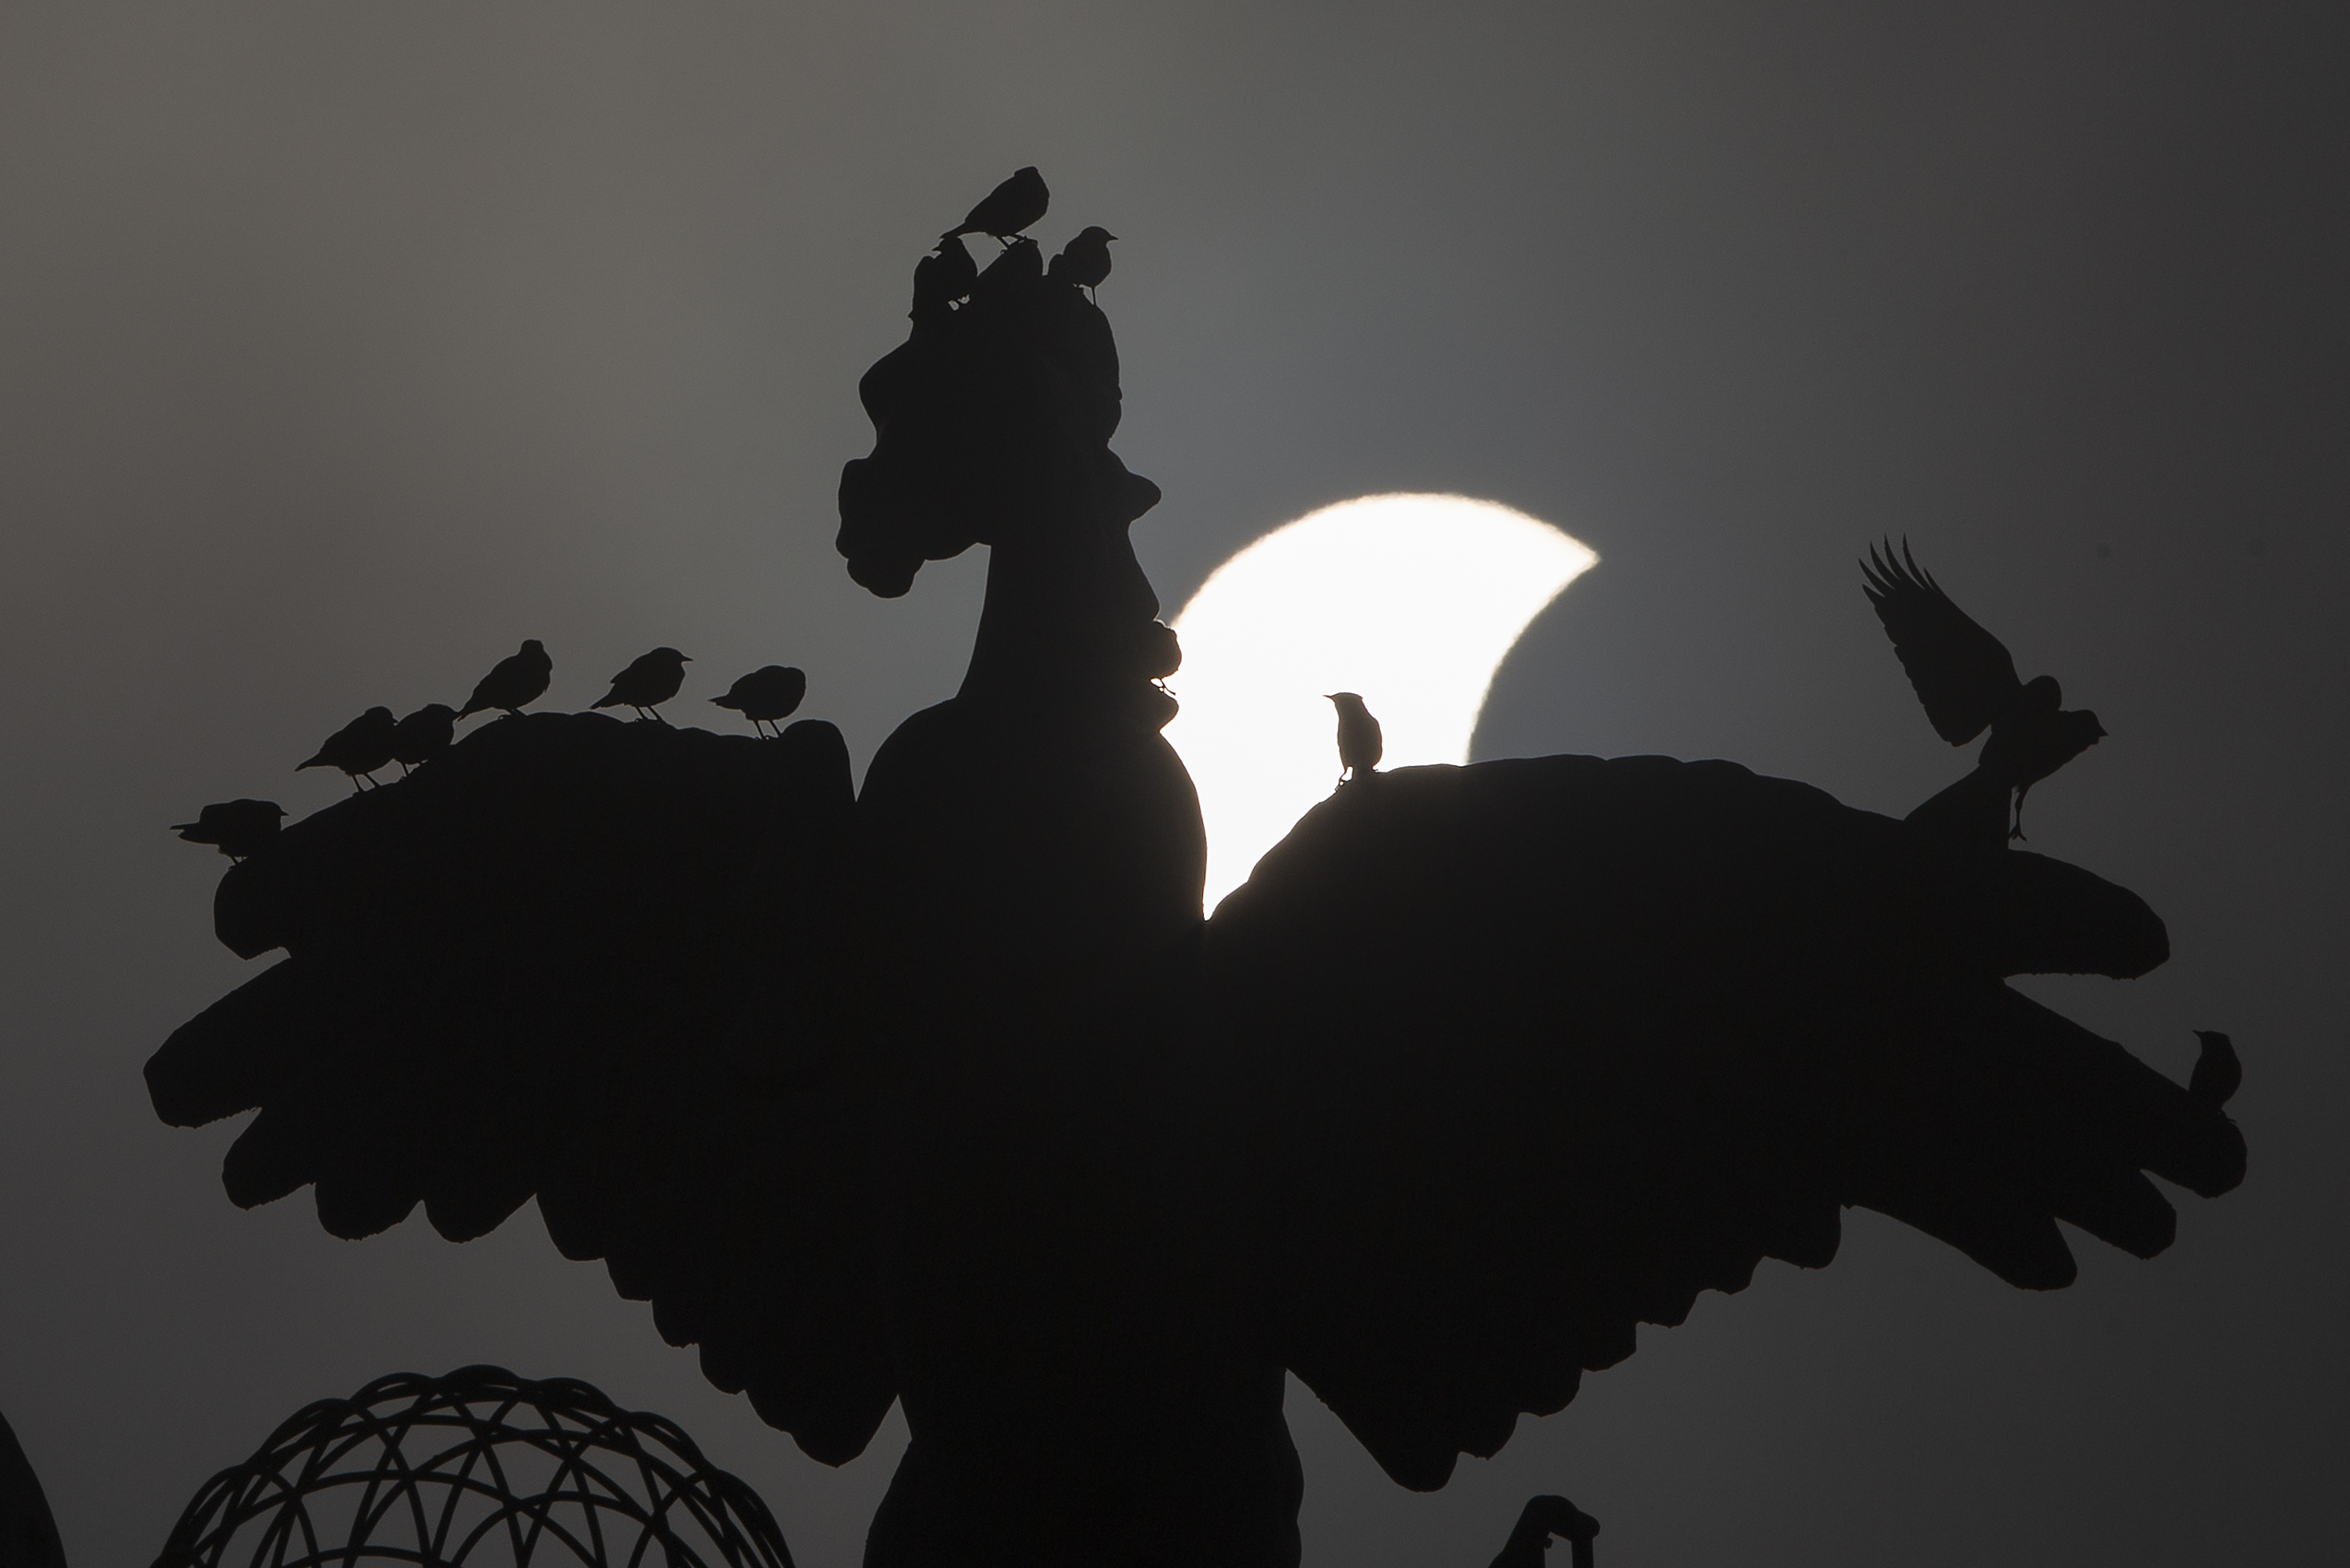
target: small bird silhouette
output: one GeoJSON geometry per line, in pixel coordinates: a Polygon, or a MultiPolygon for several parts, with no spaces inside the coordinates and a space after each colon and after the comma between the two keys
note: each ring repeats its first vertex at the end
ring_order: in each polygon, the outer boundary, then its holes
{"type": "Polygon", "coordinates": [[[1036,167],[1029,166],[1017,171],[972,208],[960,227],[947,231],[941,240],[954,240],[964,234],[983,233],[1005,242],[1045,216],[1050,194],[1036,167]]]}
{"type": "Polygon", "coordinates": [[[551,677],[551,661],[538,639],[526,640],[516,654],[500,661],[477,686],[467,702],[456,714],[458,720],[494,708],[514,714],[546,692],[551,677]]]}
{"type": "Polygon", "coordinates": [[[1541,1568],[1553,1537],[1563,1538],[1571,1543],[1573,1568],[1591,1568],[1594,1561],[1593,1540],[1600,1527],[1596,1519],[1583,1513],[1564,1497],[1547,1494],[1535,1496],[1529,1501],[1501,1553],[1493,1562],[1489,1568],[1541,1568]]]}
{"type": "Polygon", "coordinates": [[[172,830],[185,842],[217,846],[221,854],[238,861],[257,853],[278,835],[285,811],[276,802],[248,798],[241,798],[203,807],[195,822],[172,825],[172,830]]]}
{"type": "Polygon", "coordinates": [[[400,719],[393,731],[392,743],[393,758],[406,770],[433,759],[452,744],[457,713],[445,704],[430,703],[400,719]]]}
{"type": "Polygon", "coordinates": [[[673,648],[662,646],[643,654],[612,678],[611,690],[591,706],[596,709],[624,705],[632,707],[642,716],[667,723],[657,713],[657,705],[676,696],[683,679],[682,665],[691,659],[673,648]]]}
{"type": "Polygon", "coordinates": [[[768,665],[738,679],[724,695],[710,700],[714,704],[735,710],[755,724],[772,725],[795,712],[804,699],[807,684],[805,674],[797,667],[768,665]]]}
{"type": "Polygon", "coordinates": [[[393,760],[393,737],[397,724],[390,709],[375,705],[326,738],[313,757],[298,765],[296,772],[313,767],[335,767],[351,778],[356,791],[374,783],[371,775],[393,760]]]}
{"type": "Polygon", "coordinates": [[[1117,238],[1098,225],[1086,228],[1052,259],[1046,269],[1046,278],[1068,283],[1092,290],[1107,277],[1113,266],[1107,245],[1117,238]]]}
{"type": "Polygon", "coordinates": [[[1383,735],[1376,718],[1371,714],[1360,695],[1343,691],[1326,695],[1335,705],[1338,713],[1337,741],[1342,766],[1340,784],[1361,779],[1374,771],[1383,755],[1383,735]]]}
{"type": "Polygon", "coordinates": [[[1960,610],[1933,579],[1917,565],[1905,540],[1897,560],[1888,540],[1882,553],[1873,546],[1863,569],[1867,594],[1937,734],[1955,747],[1990,730],[1975,771],[1999,790],[2002,808],[2013,796],[2012,840],[2022,840],[2021,811],[2029,788],[2061,767],[2107,734],[2089,710],[2062,711],[2060,683],[2045,675],[2022,682],[2005,645],[1960,610]]]}
{"type": "Polygon", "coordinates": [[[2196,1100],[2214,1108],[2226,1104],[2240,1086],[2243,1075],[2241,1065],[2228,1034],[2217,1032],[2195,1031],[2202,1048],[2191,1074],[2188,1091],[2196,1100]]]}

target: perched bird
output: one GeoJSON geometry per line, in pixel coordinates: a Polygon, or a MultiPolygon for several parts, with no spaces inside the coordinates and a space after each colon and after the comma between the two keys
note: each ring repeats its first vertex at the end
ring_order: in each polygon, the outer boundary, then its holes
{"type": "Polygon", "coordinates": [[[1933,726],[1944,740],[1957,747],[1990,730],[1975,772],[1996,791],[2003,813],[2013,796],[2011,840],[2020,840],[2023,802],[2030,787],[2064,765],[2107,734],[2089,710],[2062,711],[2060,683],[2046,675],[2023,682],[2005,646],[1959,609],[1934,580],[1916,564],[1906,542],[1896,561],[1888,541],[1882,554],[1874,546],[1863,569],[1867,594],[1933,726]]]}
{"type": "Polygon", "coordinates": [[[433,759],[452,744],[457,713],[445,704],[431,703],[400,719],[394,730],[392,739],[393,757],[405,770],[433,759]]]}
{"type": "Polygon", "coordinates": [[[1337,741],[1342,766],[1340,784],[1360,779],[1373,771],[1383,756],[1383,736],[1377,720],[1369,713],[1361,696],[1352,692],[1325,694],[1336,706],[1338,716],[1337,741]]]}
{"type": "Polygon", "coordinates": [[[2212,1107],[2224,1106],[2240,1086],[2244,1073],[2229,1035],[2219,1032],[2195,1031],[2202,1049],[2191,1075],[2189,1092],[2196,1101],[2212,1107]]]}
{"type": "Polygon", "coordinates": [[[941,240],[955,240],[963,234],[985,233],[1003,242],[1040,220],[1047,210],[1050,194],[1036,167],[1031,166],[1016,171],[971,209],[961,226],[946,232],[941,240]]]}
{"type": "Polygon", "coordinates": [[[526,640],[516,654],[499,662],[477,686],[467,702],[455,716],[460,719],[494,708],[513,714],[545,693],[551,677],[551,661],[538,639],[526,640]]]}
{"type": "Polygon", "coordinates": [[[221,854],[238,861],[256,853],[278,834],[285,811],[275,802],[246,798],[204,806],[195,822],[172,825],[172,830],[185,842],[217,846],[221,854]]]}
{"type": "Polygon", "coordinates": [[[673,648],[662,646],[643,654],[612,678],[610,691],[592,705],[595,710],[621,705],[631,706],[643,717],[648,716],[664,723],[657,712],[657,705],[674,697],[682,684],[682,665],[691,659],[673,648]]]}
{"type": "Polygon", "coordinates": [[[1596,1519],[1583,1513],[1562,1495],[1537,1495],[1529,1501],[1501,1553],[1493,1562],[1490,1568],[1541,1568],[1553,1536],[1571,1542],[1573,1568],[1591,1568],[1593,1557],[1592,1542],[1600,1527],[1596,1519]]]}
{"type": "Polygon", "coordinates": [[[724,695],[710,700],[714,704],[735,710],[757,725],[766,724],[771,725],[794,713],[804,700],[807,685],[805,673],[793,666],[767,666],[738,679],[724,695]]]}
{"type": "Polygon", "coordinates": [[[373,783],[372,774],[393,760],[393,738],[397,724],[390,709],[375,705],[328,737],[313,757],[298,765],[296,771],[323,766],[337,768],[352,779],[356,790],[373,783]]]}
{"type": "Polygon", "coordinates": [[[1117,238],[1100,226],[1091,226],[1082,230],[1048,265],[1045,277],[1091,289],[1099,287],[1113,268],[1107,245],[1117,238]]]}

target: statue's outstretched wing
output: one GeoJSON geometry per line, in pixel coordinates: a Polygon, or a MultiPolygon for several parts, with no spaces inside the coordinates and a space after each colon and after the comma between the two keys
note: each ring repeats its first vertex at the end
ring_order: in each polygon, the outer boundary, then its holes
{"type": "Polygon", "coordinates": [[[2023,972],[2138,975],[2167,956],[2162,923],[2132,894],[2032,854],[1941,852],[1895,822],[1724,762],[1556,757],[1375,774],[1313,810],[1218,910],[1206,933],[1208,1035],[1251,1123],[1240,1142],[1270,1334],[1281,1356],[1404,1485],[1442,1485],[1459,1453],[1493,1455],[1523,1412],[1550,1413],[1572,1397],[1580,1375],[1631,1353],[1637,1323],[1678,1324],[1701,1289],[1741,1290],[1764,1256],[1819,1267],[1836,1250],[1842,1205],[1871,1207],[1929,1231],[2019,1286],[2056,1288],[2074,1277],[2060,1218],[2143,1256],[2172,1240],[2175,1215],[2143,1171],[2211,1196],[2241,1179],[2244,1145],[2212,1094],[2194,1095],[2002,983],[2023,972]]]}
{"type": "Polygon", "coordinates": [[[651,1301],[667,1338],[702,1345],[704,1370],[721,1387],[748,1389],[763,1416],[833,1463],[860,1451],[894,1396],[867,1288],[863,1094],[838,1004],[853,801],[847,753],[833,725],[803,721],[772,740],[549,713],[496,720],[401,782],[355,796],[295,825],[225,876],[215,908],[220,939],[247,958],[283,947],[286,958],[179,1030],[148,1065],[149,1092],[165,1121],[191,1126],[258,1108],[226,1159],[224,1185],[239,1205],[257,1206],[314,1185],[321,1223],[338,1236],[363,1236],[397,1222],[418,1206],[453,1241],[488,1232],[535,1195],[552,1239],[572,1258],[603,1258],[622,1294],[651,1301]]]}

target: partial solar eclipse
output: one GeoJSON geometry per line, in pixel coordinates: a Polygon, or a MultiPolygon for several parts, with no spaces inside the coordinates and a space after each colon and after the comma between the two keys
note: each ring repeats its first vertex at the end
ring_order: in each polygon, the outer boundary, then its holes
{"type": "Polygon", "coordinates": [[[1171,683],[1183,705],[1165,733],[1195,779],[1210,847],[1204,902],[1210,911],[1306,809],[1330,794],[1340,772],[1330,691],[1358,691],[1385,731],[1385,767],[1463,761],[1494,673],[1532,619],[1598,557],[1557,528],[1506,506],[1451,494],[1371,495],[1323,508],[1256,540],[1214,572],[1175,619],[1185,661],[1171,683]]]}

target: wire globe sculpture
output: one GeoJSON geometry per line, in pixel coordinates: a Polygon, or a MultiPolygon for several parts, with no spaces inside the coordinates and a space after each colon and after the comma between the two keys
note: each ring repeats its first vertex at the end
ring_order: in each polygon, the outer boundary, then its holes
{"type": "Polygon", "coordinates": [[[281,1425],[248,1461],[218,1473],[199,1491],[171,1533],[155,1568],[351,1568],[366,1562],[445,1568],[793,1568],[785,1541],[765,1503],[745,1481],[710,1466],[690,1436],[663,1416],[620,1410],[600,1390],[573,1378],[535,1381],[484,1364],[436,1378],[402,1373],[377,1379],[348,1398],[314,1401],[281,1425]]]}

